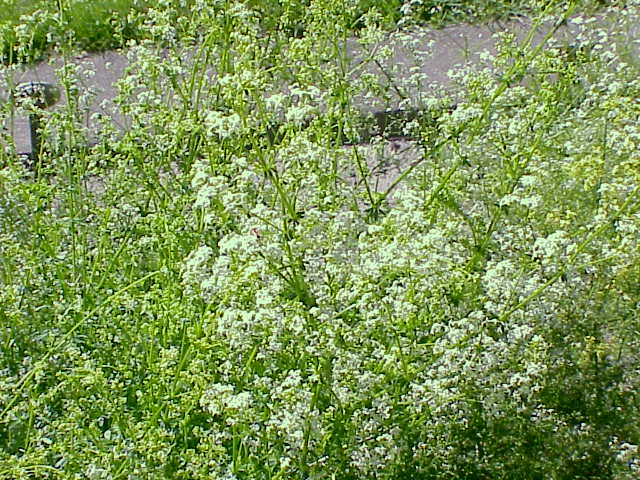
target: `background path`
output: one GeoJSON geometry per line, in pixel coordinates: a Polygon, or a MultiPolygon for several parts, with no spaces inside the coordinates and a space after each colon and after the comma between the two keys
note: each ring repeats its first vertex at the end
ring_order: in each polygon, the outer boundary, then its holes
{"type": "MultiPolygon", "coordinates": [[[[377,75],[381,83],[388,83],[390,78],[402,79],[417,71],[424,73],[423,82],[405,92],[417,102],[422,95],[432,95],[442,88],[452,88],[452,82],[448,74],[450,70],[463,65],[484,66],[483,52],[494,54],[496,50],[495,32],[512,31],[520,39],[524,38],[531,27],[530,22],[524,19],[478,26],[464,24],[449,27],[439,30],[424,30],[401,34],[391,33],[385,42],[394,51],[391,59],[384,65],[366,65],[365,70],[377,75]],[[408,37],[414,45],[411,49],[401,45],[402,34],[405,46],[408,37]]],[[[85,121],[89,129],[95,128],[91,123],[90,117],[93,113],[100,112],[110,116],[118,126],[124,123],[117,110],[110,101],[116,94],[114,83],[121,78],[128,63],[125,55],[116,51],[97,54],[85,54],[72,59],[73,63],[80,66],[85,70],[94,73],[83,81],[79,88],[93,90],[96,96],[85,112],[85,121]]],[[[63,63],[60,58],[28,68],[14,75],[10,82],[5,81],[5,85],[31,81],[44,81],[59,84],[55,72],[63,63]]],[[[7,127],[11,133],[17,152],[30,152],[29,136],[26,118],[15,116],[7,127]]],[[[554,39],[560,45],[570,45],[576,38],[578,27],[571,22],[557,30],[554,39]]],[[[382,101],[359,99],[359,107],[363,112],[384,110],[395,105],[385,105],[382,101]]],[[[362,60],[363,53],[355,39],[348,44],[348,54],[354,65],[362,60]]],[[[629,38],[618,39],[632,45],[634,55],[638,54],[638,26],[629,31],[629,38]]],[[[534,38],[534,44],[542,39],[551,26],[545,25],[538,29],[534,38]]],[[[593,26],[608,28],[612,20],[601,16],[593,26]]],[[[6,88],[0,88],[0,96],[7,98],[6,88]]],[[[55,108],[62,108],[65,101],[63,97],[55,108]]],[[[397,103],[401,99],[397,96],[393,101],[397,103]]]]}

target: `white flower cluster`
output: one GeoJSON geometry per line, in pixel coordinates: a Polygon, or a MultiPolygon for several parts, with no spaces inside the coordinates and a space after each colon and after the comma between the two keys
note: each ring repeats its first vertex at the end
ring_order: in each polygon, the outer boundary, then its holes
{"type": "MultiPolygon", "coordinates": [[[[0,170],[0,462],[9,477],[39,476],[36,466],[55,468],[60,475],[108,478],[634,478],[638,476],[640,142],[638,69],[611,46],[623,27],[614,22],[639,18],[637,1],[618,15],[608,31],[589,33],[589,20],[573,22],[590,52],[518,48],[505,37],[492,69],[455,71],[457,108],[449,108],[450,96],[426,102],[438,114],[414,129],[422,146],[408,162],[398,161],[399,178],[387,191],[377,185],[374,172],[378,167],[362,147],[342,145],[355,105],[369,94],[385,100],[421,88],[421,74],[396,82],[377,82],[375,62],[391,53],[378,45],[388,38],[418,48],[406,31],[383,36],[375,12],[363,17],[363,63],[351,71],[345,49],[357,40],[345,38],[357,10],[335,2],[194,2],[201,24],[172,23],[152,12],[145,28],[168,45],[160,56],[152,41],[130,48],[133,63],[120,84],[117,102],[130,128],[112,148],[101,197],[84,195],[78,175],[82,164],[68,151],[57,159],[79,169],[27,182],[16,164],[0,170]],[[178,29],[201,43],[192,60],[181,58],[174,40],[178,29]],[[302,24],[295,39],[289,29],[299,13],[302,24]]],[[[404,1],[403,14],[421,15],[429,2],[404,1]]],[[[98,170],[98,148],[79,158],[98,170]]],[[[187,4],[165,0],[174,17],[187,4]]],[[[66,71],[71,86],[78,73],[66,71]]]]}

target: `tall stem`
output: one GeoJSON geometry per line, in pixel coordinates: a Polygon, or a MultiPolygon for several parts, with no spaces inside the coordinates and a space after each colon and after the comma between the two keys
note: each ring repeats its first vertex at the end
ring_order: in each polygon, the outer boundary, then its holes
{"type": "Polygon", "coordinates": [[[39,168],[40,164],[40,160],[39,157],[41,149],[41,138],[40,136],[42,123],[40,115],[37,113],[31,113],[29,116],[30,142],[31,142],[31,159],[35,169],[39,168]]]}

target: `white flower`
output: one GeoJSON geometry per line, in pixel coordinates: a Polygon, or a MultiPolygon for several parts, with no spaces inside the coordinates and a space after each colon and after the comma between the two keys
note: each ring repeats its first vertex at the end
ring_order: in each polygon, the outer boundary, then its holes
{"type": "Polygon", "coordinates": [[[208,270],[206,266],[212,257],[213,255],[213,250],[207,246],[201,246],[191,252],[185,261],[182,272],[183,280],[188,283],[199,283],[208,277],[208,270]]]}
{"type": "Polygon", "coordinates": [[[245,391],[235,394],[233,385],[215,383],[208,388],[200,398],[200,406],[206,411],[212,415],[216,416],[225,413],[233,413],[233,411],[242,411],[248,409],[252,402],[252,397],[250,392],[245,391]]]}
{"type": "Polygon", "coordinates": [[[249,234],[242,235],[234,233],[227,235],[220,240],[219,245],[221,255],[229,255],[250,256],[257,251],[258,245],[258,239],[255,235],[249,234]]]}
{"type": "Polygon", "coordinates": [[[316,108],[309,105],[299,105],[295,106],[292,106],[288,108],[285,114],[286,121],[298,126],[303,125],[305,121],[309,119],[317,112],[316,108]]]}
{"type": "Polygon", "coordinates": [[[227,115],[219,111],[210,111],[205,118],[205,124],[209,132],[221,139],[229,138],[240,131],[242,123],[240,116],[236,112],[227,115]]]}

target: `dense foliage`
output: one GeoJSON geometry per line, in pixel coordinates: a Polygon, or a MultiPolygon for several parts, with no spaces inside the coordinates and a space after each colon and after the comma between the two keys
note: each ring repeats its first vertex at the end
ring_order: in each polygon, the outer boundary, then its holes
{"type": "MultiPolygon", "coordinates": [[[[143,26],[147,40],[129,44],[130,66],[118,85],[117,107],[129,124],[123,133],[106,120],[92,147],[81,119],[88,98],[72,87],[89,74],[67,62],[57,73],[68,98],[65,108],[48,112],[41,166],[35,173],[25,170],[9,147],[1,155],[0,186],[0,478],[369,479],[634,479],[640,472],[639,384],[640,168],[640,75],[631,41],[640,13],[638,2],[608,11],[609,25],[576,15],[568,21],[577,32],[572,50],[549,39],[533,45],[503,34],[488,67],[451,71],[455,89],[419,99],[432,118],[409,126],[420,141],[399,175],[380,187],[375,163],[392,162],[398,153],[381,138],[364,145],[343,145],[353,138],[357,103],[369,97],[389,99],[424,82],[421,73],[380,83],[367,67],[386,61],[393,52],[377,46],[390,40],[411,45],[417,34],[411,30],[388,31],[382,14],[325,0],[310,0],[303,31],[291,34],[297,10],[279,10],[271,17],[256,2],[196,0],[189,14],[150,8],[143,26]],[[361,66],[349,64],[345,46],[356,41],[365,53],[361,66]],[[353,38],[353,18],[363,23],[353,38]]],[[[567,20],[576,5],[541,2],[538,21],[567,20]]],[[[10,86],[14,69],[5,68],[2,77],[10,86]]]]}

